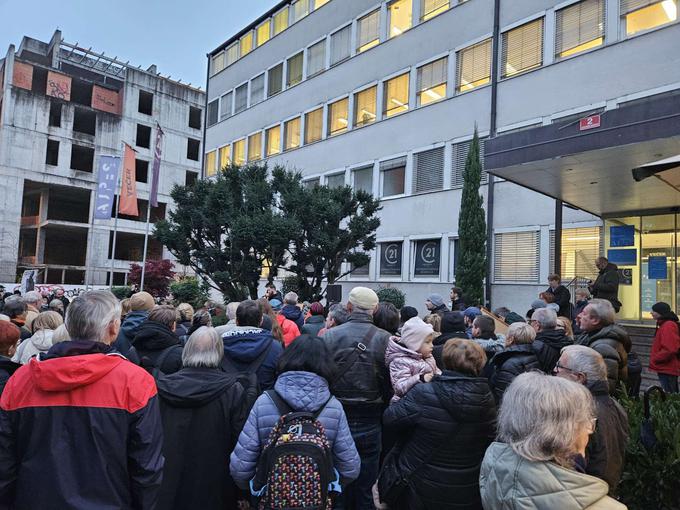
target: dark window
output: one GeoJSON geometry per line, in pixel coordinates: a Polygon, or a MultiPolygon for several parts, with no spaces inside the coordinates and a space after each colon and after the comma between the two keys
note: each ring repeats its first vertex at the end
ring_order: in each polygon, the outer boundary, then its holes
{"type": "Polygon", "coordinates": [[[33,67],[32,90],[34,93],[43,95],[46,94],[47,84],[47,70],[36,66],[33,67]]]}
{"type": "Polygon", "coordinates": [[[58,164],[59,141],[53,140],[48,139],[47,144],[46,161],[45,161],[47,165],[57,166],[58,164]]]}
{"type": "Polygon", "coordinates": [[[62,103],[60,103],[55,101],[51,101],[50,105],[49,120],[49,126],[56,127],[61,127],[62,103]]]}
{"type": "MultiPolygon", "coordinates": [[[[114,286],[125,286],[125,278],[127,273],[121,272],[114,272],[113,283],[114,286]]],[[[107,271],[106,276],[106,285],[110,285],[110,281],[111,275],[110,271],[107,271]]]]}
{"type": "Polygon", "coordinates": [[[153,94],[145,91],[139,90],[138,112],[147,115],[152,115],[153,107],[153,94]]]}
{"type": "Polygon", "coordinates": [[[137,124],[136,145],[140,147],[146,148],[150,148],[151,131],[151,127],[139,124],[137,124]]]}
{"type": "Polygon", "coordinates": [[[92,93],[93,87],[91,83],[86,82],[75,79],[72,80],[71,101],[72,102],[86,106],[91,107],[92,101],[92,93]]]}
{"type": "Polygon", "coordinates": [[[202,111],[200,108],[192,107],[190,105],[189,114],[189,127],[196,129],[201,129],[201,123],[202,111]]]}
{"type": "Polygon", "coordinates": [[[74,118],[73,131],[94,136],[96,131],[96,112],[75,107],[74,112],[74,118]]]}
{"type": "Polygon", "coordinates": [[[194,184],[198,179],[198,173],[193,171],[186,171],[185,182],[185,186],[189,186],[194,184]]]}
{"type": "Polygon", "coordinates": [[[200,145],[200,140],[193,139],[189,138],[187,146],[187,158],[194,161],[199,161],[200,145]]]}
{"type": "Polygon", "coordinates": [[[94,149],[92,148],[75,145],[73,145],[72,148],[70,169],[93,173],[94,149]]]}
{"type": "Polygon", "coordinates": [[[136,182],[148,183],[148,176],[149,162],[147,161],[137,159],[135,160],[136,176],[136,182]]]}
{"type": "Polygon", "coordinates": [[[208,104],[208,116],[207,118],[208,126],[212,126],[218,122],[218,118],[219,108],[218,109],[219,101],[215,100],[208,104]]]}

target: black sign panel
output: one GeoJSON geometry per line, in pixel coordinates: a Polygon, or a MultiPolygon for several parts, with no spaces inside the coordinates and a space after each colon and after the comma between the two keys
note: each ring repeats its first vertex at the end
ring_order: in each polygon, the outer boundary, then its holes
{"type": "Polygon", "coordinates": [[[440,253],[441,241],[437,239],[435,240],[427,240],[417,241],[415,244],[415,276],[438,276],[440,269],[440,253]]]}
{"type": "Polygon", "coordinates": [[[401,276],[402,260],[402,249],[403,243],[399,241],[397,242],[393,242],[381,243],[380,248],[380,276],[401,276]]]}

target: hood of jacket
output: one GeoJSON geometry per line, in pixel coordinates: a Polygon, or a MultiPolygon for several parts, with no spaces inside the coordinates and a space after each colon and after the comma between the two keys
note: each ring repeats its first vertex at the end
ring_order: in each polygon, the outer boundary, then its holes
{"type": "Polygon", "coordinates": [[[146,311],[133,311],[126,315],[125,319],[121,325],[121,330],[128,338],[133,339],[136,335],[138,330],[143,323],[147,320],[149,313],[146,311]]]}
{"type": "Polygon", "coordinates": [[[444,370],[442,374],[433,378],[431,384],[441,404],[458,423],[477,423],[489,420],[495,420],[496,410],[496,404],[486,378],[472,376],[449,370],[444,370]]]}
{"type": "Polygon", "coordinates": [[[234,385],[234,377],[225,373],[218,368],[184,368],[179,371],[169,375],[161,375],[157,381],[157,386],[160,397],[167,403],[174,407],[189,408],[200,407],[210,402],[221,395],[226,390],[234,385]]]}
{"type": "Polygon", "coordinates": [[[564,330],[558,329],[550,329],[548,330],[543,330],[538,333],[535,338],[535,341],[540,341],[554,348],[560,348],[573,344],[573,340],[567,336],[564,330]]]}
{"type": "Polygon", "coordinates": [[[519,345],[512,345],[506,348],[502,351],[494,355],[491,362],[499,366],[503,364],[506,360],[513,357],[524,356],[531,356],[535,357],[534,348],[532,344],[521,344],[519,345]]]}
{"type": "Polygon", "coordinates": [[[134,338],[132,343],[136,349],[146,351],[161,350],[171,346],[181,344],[180,340],[170,328],[163,324],[155,321],[148,320],[140,325],[134,338]]]}
{"type": "Polygon", "coordinates": [[[398,344],[399,337],[392,336],[387,344],[386,348],[385,357],[386,364],[389,365],[396,358],[404,356],[418,360],[422,360],[423,356],[418,352],[411,350],[399,343],[398,344]]]}
{"type": "Polygon", "coordinates": [[[327,381],[320,376],[314,373],[303,371],[292,371],[281,374],[278,378],[275,384],[275,390],[288,405],[293,409],[297,411],[314,412],[320,409],[331,397],[327,381]]]}
{"type": "Polygon", "coordinates": [[[587,333],[588,337],[588,346],[598,340],[605,339],[612,339],[621,343],[624,347],[627,353],[632,349],[632,343],[628,334],[623,328],[615,324],[612,324],[604,327],[598,331],[587,333]]]}
{"type": "Polygon", "coordinates": [[[268,348],[274,340],[270,331],[259,328],[248,326],[237,326],[232,329],[223,333],[222,338],[225,350],[225,354],[231,359],[239,362],[250,363],[256,359],[264,350],[268,348]]]}
{"type": "Polygon", "coordinates": [[[457,332],[465,331],[465,327],[464,316],[462,312],[456,311],[452,311],[441,314],[441,334],[447,334],[457,332]]]}
{"type": "Polygon", "coordinates": [[[294,322],[298,321],[302,315],[302,310],[294,305],[284,305],[280,312],[283,316],[290,320],[294,322]]]}
{"type": "Polygon", "coordinates": [[[38,351],[45,352],[49,350],[52,346],[52,339],[54,331],[52,330],[40,330],[27,340],[33,344],[38,351]]]}

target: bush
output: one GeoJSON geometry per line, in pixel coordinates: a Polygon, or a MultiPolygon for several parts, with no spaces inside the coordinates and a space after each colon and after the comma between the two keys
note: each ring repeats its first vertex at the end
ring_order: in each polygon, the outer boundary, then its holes
{"type": "Polygon", "coordinates": [[[123,286],[116,286],[111,288],[111,291],[118,300],[122,300],[127,298],[130,297],[131,293],[131,288],[123,286]]]}
{"type": "Polygon", "coordinates": [[[203,307],[204,304],[209,298],[208,292],[204,285],[195,277],[182,277],[179,281],[173,282],[170,286],[170,291],[173,296],[173,304],[176,306],[182,303],[189,303],[196,309],[203,307]]]}
{"type": "Polygon", "coordinates": [[[380,302],[388,302],[393,304],[399,310],[405,305],[405,301],[406,297],[404,292],[396,288],[390,287],[381,287],[376,292],[378,296],[380,302]]]}
{"type": "Polygon", "coordinates": [[[647,510],[651,509],[664,510],[677,509],[680,501],[680,421],[680,395],[668,395],[665,402],[656,395],[651,401],[651,413],[658,442],[652,451],[647,451],[640,441],[640,430],[644,417],[643,400],[632,400],[623,396],[621,403],[628,413],[630,428],[630,439],[626,449],[624,470],[619,488],[620,497],[630,510],[647,510]]]}
{"type": "Polygon", "coordinates": [[[284,295],[290,292],[294,292],[299,295],[299,285],[298,276],[294,275],[284,277],[282,281],[281,294],[284,295]]]}

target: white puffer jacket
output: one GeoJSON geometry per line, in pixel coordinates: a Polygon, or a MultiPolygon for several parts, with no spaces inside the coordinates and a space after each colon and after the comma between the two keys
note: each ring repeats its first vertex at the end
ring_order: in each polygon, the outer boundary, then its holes
{"type": "Polygon", "coordinates": [[[53,343],[52,339],[54,331],[52,330],[40,330],[31,337],[22,342],[19,346],[12,360],[17,363],[25,364],[28,363],[31,358],[41,352],[47,352],[52,347],[53,343]]]}

